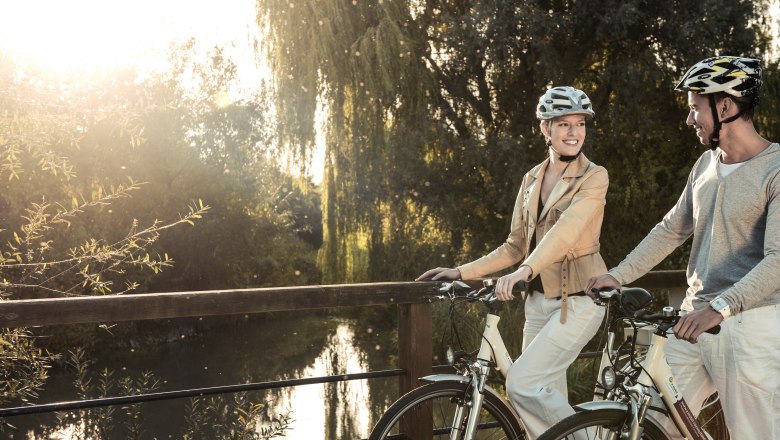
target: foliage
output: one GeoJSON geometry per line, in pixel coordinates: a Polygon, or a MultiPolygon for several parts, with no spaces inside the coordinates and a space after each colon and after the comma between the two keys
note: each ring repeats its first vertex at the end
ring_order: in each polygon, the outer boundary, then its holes
{"type": "MultiPolygon", "coordinates": [[[[67,362],[69,366],[75,370],[76,374],[73,384],[81,400],[113,397],[119,392],[123,395],[138,395],[152,392],[160,388],[160,382],[151,371],[140,372],[137,377],[125,376],[115,379],[115,372],[105,369],[96,374],[91,373],[90,366],[91,362],[87,358],[86,352],[80,347],[70,351],[67,362]]],[[[111,438],[120,430],[124,438],[133,439],[145,438],[139,404],[132,404],[121,407],[121,412],[116,411],[115,407],[109,406],[64,413],[59,422],[72,425],[81,428],[73,434],[75,439],[104,439],[111,438]]]]}
{"type": "MultiPolygon", "coordinates": [[[[266,120],[269,106],[262,93],[238,99],[227,99],[236,81],[234,65],[217,48],[208,53],[198,53],[191,42],[171,54],[171,65],[161,72],[119,71],[105,77],[55,78],[4,58],[0,66],[0,176],[4,182],[0,194],[0,288],[15,299],[48,296],[215,289],[271,285],[316,284],[320,278],[314,259],[321,235],[318,192],[308,180],[287,174],[278,163],[266,120]],[[190,224],[199,221],[196,229],[176,227],[190,224]],[[166,224],[157,220],[163,218],[175,218],[166,224]]],[[[45,336],[45,329],[33,333],[21,329],[2,333],[3,366],[8,372],[2,401],[34,399],[54,358],[38,347],[33,336],[45,336]]],[[[132,392],[145,383],[114,379],[108,370],[80,386],[93,393],[122,389],[132,392]]],[[[108,408],[88,413],[106,423],[87,426],[99,437],[117,416],[108,408]]],[[[126,431],[141,436],[136,407],[128,408],[126,431]]],[[[57,341],[67,341],[66,333],[83,330],[69,327],[58,333],[57,341]]],[[[47,346],[55,352],[64,351],[63,343],[47,346]]]]}
{"type": "MultiPolygon", "coordinates": [[[[129,90],[118,96],[119,102],[131,102],[136,94],[153,104],[154,110],[141,118],[145,140],[132,151],[108,143],[111,132],[98,132],[88,139],[84,148],[95,153],[110,154],[113,164],[125,166],[128,172],[158,188],[132,207],[150,215],[162,217],[173,207],[192,199],[202,199],[215,213],[201,220],[196,231],[177,230],[165,235],[159,243],[162,248],[177,250],[177,259],[185,262],[158,276],[146,280],[141,287],[146,291],[177,291],[290,285],[319,283],[320,277],[313,256],[320,242],[319,196],[312,184],[304,179],[286,174],[279,164],[280,159],[268,121],[269,104],[263,90],[226,100],[237,81],[234,64],[217,49],[204,53],[194,51],[191,43],[173,51],[170,66],[137,89],[129,90]]],[[[111,168],[105,168],[100,173],[112,173],[111,168]]]]}
{"type": "Polygon", "coordinates": [[[232,402],[219,397],[197,398],[191,400],[187,410],[188,430],[183,439],[190,440],[213,438],[240,440],[268,439],[282,437],[293,421],[289,413],[276,417],[269,416],[267,405],[248,402],[245,393],[236,393],[232,402]],[[265,422],[264,426],[255,426],[265,422]]]}
{"type": "Polygon", "coordinates": [[[776,143],[780,138],[780,58],[764,66],[762,77],[763,81],[762,92],[762,98],[754,117],[759,132],[766,138],[776,143]]]}
{"type": "MultiPolygon", "coordinates": [[[[125,182],[107,182],[96,179],[78,180],[72,161],[67,157],[78,151],[81,134],[86,128],[83,120],[96,116],[55,106],[46,107],[30,100],[30,95],[49,104],[55,97],[29,90],[30,82],[17,81],[4,70],[0,79],[4,89],[21,95],[3,95],[3,106],[7,109],[0,119],[0,156],[5,158],[0,178],[7,178],[0,198],[3,214],[0,224],[0,239],[6,243],[0,250],[0,294],[21,297],[45,294],[56,295],[123,293],[134,289],[137,285],[125,277],[127,267],[147,268],[155,272],[172,263],[168,256],[150,255],[149,250],[164,230],[200,217],[209,208],[201,204],[191,205],[188,212],[178,220],[167,224],[154,219],[147,227],[132,219],[128,220],[125,231],[115,231],[116,240],[109,236],[97,237],[82,233],[78,219],[90,211],[106,207],[140,189],[142,184],[130,178],[125,182]],[[121,287],[116,291],[115,281],[119,281],[121,287]]],[[[116,129],[127,129],[118,120],[116,129]]],[[[75,108],[81,108],[78,103],[68,103],[75,108]]]]}
{"type": "Polygon", "coordinates": [[[11,177],[6,191],[0,194],[0,236],[7,244],[0,269],[17,296],[44,288],[52,294],[124,293],[129,291],[217,289],[221,288],[318,283],[320,277],[312,254],[322,241],[318,193],[310,182],[287,174],[278,166],[279,157],[267,119],[269,109],[263,90],[238,99],[229,96],[237,81],[235,65],[217,48],[204,53],[194,50],[194,40],[171,51],[170,64],[160,72],[146,74],[140,80],[137,71],[114,72],[110,77],[75,79],[48,78],[12,65],[5,73],[7,108],[16,113],[0,120],[8,153],[0,156],[17,159],[1,177],[11,177]],[[60,162],[40,162],[40,169],[23,166],[17,150],[30,151],[28,161],[38,157],[35,148],[53,151],[60,162]],[[198,217],[200,226],[194,231],[170,226],[188,223],[198,217]],[[173,217],[179,219],[166,226],[156,219],[173,217]],[[44,117],[30,109],[38,107],[51,110],[44,117]],[[42,132],[50,144],[29,137],[42,132]],[[199,219],[210,208],[218,214],[199,219]],[[172,266],[174,256],[185,264],[172,266]],[[177,212],[180,206],[188,206],[188,212],[177,212]],[[153,269],[146,273],[131,266],[153,269]],[[162,267],[168,269],[161,277],[157,273],[162,267]],[[39,129],[27,130],[34,121],[39,129]],[[32,282],[33,275],[43,282],[32,282]]]}
{"type": "MultiPolygon", "coordinates": [[[[167,256],[154,255],[150,249],[163,230],[199,217],[209,208],[200,204],[177,221],[166,223],[155,220],[146,227],[129,217],[124,230],[115,230],[113,235],[91,235],[83,219],[91,211],[103,209],[139,189],[141,185],[131,179],[124,183],[109,179],[81,179],[69,156],[77,153],[82,136],[93,122],[101,117],[103,109],[82,110],[81,102],[67,93],[43,86],[44,78],[30,76],[0,55],[4,62],[0,65],[0,107],[4,108],[0,116],[0,181],[4,182],[0,190],[0,243],[0,301],[12,295],[16,298],[55,295],[122,293],[137,286],[126,275],[127,268],[158,270],[171,262],[167,256]],[[119,290],[114,287],[116,281],[121,281],[119,290]]],[[[3,354],[1,367],[9,381],[4,386],[1,402],[26,401],[35,396],[47,377],[46,370],[57,357],[37,347],[33,333],[25,329],[3,329],[0,333],[3,354]]],[[[113,127],[126,133],[128,119],[118,119],[113,127]]],[[[128,134],[130,141],[136,139],[135,134],[128,134]]]]}
{"type": "MultiPolygon", "coordinates": [[[[548,85],[572,84],[587,91],[595,103],[597,117],[589,132],[585,154],[610,171],[611,183],[601,249],[609,264],[616,264],[675,202],[691,164],[699,154],[693,134],[684,124],[684,97],[672,88],[685,67],[712,53],[761,54],[767,47],[765,4],[745,0],[700,2],[497,0],[481,2],[457,1],[366,1],[336,0],[296,3],[274,0],[260,0],[258,22],[269,31],[264,46],[274,72],[280,143],[303,157],[313,148],[317,105],[328,110],[325,126],[326,168],[323,195],[324,244],[319,258],[325,279],[338,282],[407,279],[430,267],[463,263],[497,246],[506,235],[511,209],[522,174],[544,158],[545,151],[534,114],[535,102],[548,85]]],[[[678,252],[664,266],[680,267],[683,260],[678,252]]]]}
{"type": "MultiPolygon", "coordinates": [[[[0,334],[0,403],[4,404],[17,401],[30,402],[38,398],[38,393],[47,379],[51,361],[55,358],[36,346],[34,336],[26,329],[5,329],[0,334]]],[[[4,424],[0,423],[0,431],[4,428],[4,424]]]]}

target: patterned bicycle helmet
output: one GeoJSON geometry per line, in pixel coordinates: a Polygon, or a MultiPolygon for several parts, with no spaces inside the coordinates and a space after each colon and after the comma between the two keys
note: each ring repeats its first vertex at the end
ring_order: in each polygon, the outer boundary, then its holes
{"type": "Polygon", "coordinates": [[[757,94],[762,84],[760,61],[757,59],[732,56],[718,56],[705,59],[697,63],[688,70],[674,89],[681,91],[689,91],[700,94],[708,94],[722,91],[736,97],[742,97],[757,94]]]}
{"type": "Polygon", "coordinates": [[[536,113],[539,120],[549,120],[558,117],[570,114],[581,114],[586,115],[589,119],[593,118],[595,114],[590,100],[584,92],[571,86],[562,86],[549,89],[540,97],[536,113]]]}

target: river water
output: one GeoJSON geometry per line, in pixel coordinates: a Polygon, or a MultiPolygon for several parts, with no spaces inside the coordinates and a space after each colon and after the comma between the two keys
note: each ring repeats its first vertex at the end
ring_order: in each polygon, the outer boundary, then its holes
{"type": "MultiPolygon", "coordinates": [[[[91,344],[92,364],[85,375],[90,381],[86,391],[90,398],[101,396],[101,371],[109,371],[112,378],[104,395],[124,395],[117,383],[123,379],[136,384],[144,371],[152,371],[158,383],[155,392],[352,373],[395,368],[395,307],[371,310],[366,317],[328,315],[320,312],[303,312],[216,318],[200,318],[85,327],[76,332],[71,329],[67,340],[80,339],[91,344]]],[[[247,408],[248,403],[262,403],[267,416],[289,415],[291,422],[280,439],[347,439],[366,438],[371,427],[388,403],[396,398],[398,378],[385,378],[293,387],[269,391],[249,392],[242,395],[227,394],[219,402],[203,398],[196,407],[204,412],[197,418],[189,398],[147,403],[132,408],[114,407],[110,417],[82,412],[13,417],[6,420],[16,428],[0,433],[0,438],[19,439],[183,439],[193,417],[197,420],[194,438],[251,438],[226,433],[241,415],[234,405],[236,398],[247,408]],[[203,409],[218,408],[211,414],[203,409]]],[[[73,384],[78,376],[73,368],[59,361],[38,403],[78,400],[79,396],[73,384]]],[[[249,424],[254,432],[269,426],[267,420],[249,424]]]]}

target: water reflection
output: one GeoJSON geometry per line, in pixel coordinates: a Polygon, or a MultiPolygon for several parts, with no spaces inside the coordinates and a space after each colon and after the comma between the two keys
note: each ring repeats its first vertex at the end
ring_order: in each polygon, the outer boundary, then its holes
{"type": "MultiPolygon", "coordinates": [[[[292,408],[295,421],[285,438],[290,440],[363,438],[368,436],[369,424],[369,384],[367,380],[361,380],[327,384],[309,385],[280,390],[275,409],[278,415],[292,408]],[[325,423],[331,419],[334,423],[325,423]]],[[[345,322],[338,325],[321,354],[315,359],[314,363],[303,371],[303,377],[312,377],[363,372],[368,370],[367,354],[354,345],[354,332],[350,323],[345,322]]]]}
{"type": "MultiPolygon", "coordinates": [[[[138,377],[142,371],[151,370],[162,383],[161,391],[341,374],[348,374],[394,367],[395,343],[387,343],[395,329],[377,330],[358,319],[335,317],[313,312],[297,312],[271,318],[254,316],[199,320],[162,321],[123,331],[120,325],[112,329],[117,336],[97,333],[111,348],[100,353],[91,369],[94,378],[104,368],[114,371],[117,378],[124,376],[138,377]],[[124,342],[129,335],[134,342],[124,342]]],[[[398,379],[390,378],[307,385],[264,392],[247,392],[247,401],[268,403],[273,412],[280,414],[290,410],[294,421],[284,439],[319,439],[366,438],[371,426],[388,401],[394,399],[398,379]]],[[[95,426],[88,414],[71,412],[64,418],[50,414],[9,418],[18,430],[1,434],[10,439],[83,439],[84,425],[95,426]]],[[[141,404],[142,429],[140,437],[152,439],[182,438],[186,430],[185,416],[188,398],[141,404]]],[[[72,385],[74,373],[62,367],[56,367],[39,403],[79,400],[72,385]]],[[[125,439],[131,437],[124,425],[124,409],[116,407],[112,429],[105,439],[125,439]]],[[[232,400],[233,396],[228,394],[225,400],[232,400]]],[[[109,395],[119,394],[117,389],[109,395]]]]}

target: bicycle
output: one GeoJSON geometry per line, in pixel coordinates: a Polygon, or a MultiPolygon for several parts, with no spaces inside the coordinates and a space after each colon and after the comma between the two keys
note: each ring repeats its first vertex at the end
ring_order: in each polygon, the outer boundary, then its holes
{"type": "MultiPolygon", "coordinates": [[[[722,410],[716,393],[706,400],[698,420],[693,415],[676,384],[670,368],[664,356],[664,348],[668,334],[680,318],[680,311],[670,307],[664,307],[661,313],[653,314],[636,306],[649,303],[650,294],[639,288],[627,288],[620,293],[614,290],[599,293],[598,303],[617,303],[629,315],[615,319],[609,328],[600,366],[600,380],[597,384],[594,401],[573,406],[577,413],[564,419],[542,435],[538,440],[582,439],[617,440],[628,439],[664,440],[668,438],[657,419],[659,417],[670,417],[680,434],[686,439],[697,440],[714,439],[706,430],[717,434],[716,440],[725,440],[729,438],[722,410]],[[622,323],[627,323],[630,336],[618,349],[613,348],[616,333],[613,328],[622,323]],[[629,351],[623,348],[630,344],[629,351]],[[629,303],[633,307],[623,307],[629,303]]],[[[721,330],[717,327],[708,332],[715,334],[721,330]]]]}
{"type": "MultiPolygon", "coordinates": [[[[499,375],[504,379],[513,361],[498,330],[499,316],[505,304],[495,298],[495,280],[485,280],[483,288],[476,290],[461,281],[443,283],[437,295],[430,297],[429,301],[447,299],[450,303],[450,321],[454,319],[454,306],[466,302],[480,302],[487,307],[485,327],[482,335],[480,348],[476,353],[448,350],[448,361],[456,370],[457,374],[437,374],[421,378],[426,384],[407,393],[390,406],[375,425],[369,437],[370,440],[391,439],[419,439],[441,438],[465,440],[510,439],[523,440],[527,438],[521,420],[507,399],[487,384],[489,378],[499,375]],[[420,420],[421,415],[426,420],[430,420],[430,426],[423,427],[410,423],[410,419],[420,420]]],[[[518,283],[515,290],[524,291],[528,288],[526,283],[518,283]]]]}

